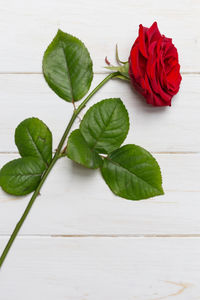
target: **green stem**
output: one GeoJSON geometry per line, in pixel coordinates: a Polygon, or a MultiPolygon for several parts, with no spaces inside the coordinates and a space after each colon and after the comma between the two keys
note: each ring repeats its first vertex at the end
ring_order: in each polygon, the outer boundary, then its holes
{"type": "Polygon", "coordinates": [[[40,190],[53,167],[57,161],[61,156],[60,156],[63,146],[71,128],[76,118],[81,111],[86,105],[87,103],[96,92],[108,81],[112,78],[118,75],[118,72],[115,72],[108,75],[86,98],[79,106],[77,109],[75,109],[73,114],[70,120],[60,141],[56,151],[54,155],[50,164],[44,173],[38,186],[34,192],[22,216],[16,226],[8,242],[7,243],[5,248],[0,258],[0,269],[2,265],[14,241],[26,218],[35,200],[39,194],[40,190]]]}

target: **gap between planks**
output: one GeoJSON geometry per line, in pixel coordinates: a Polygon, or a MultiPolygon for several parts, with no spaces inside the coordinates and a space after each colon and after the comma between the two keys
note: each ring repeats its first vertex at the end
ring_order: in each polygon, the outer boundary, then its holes
{"type": "MultiPolygon", "coordinates": [[[[135,239],[142,238],[190,238],[200,238],[200,234],[65,234],[20,234],[19,233],[18,238],[44,238],[48,239],[49,238],[131,238],[135,239]]],[[[5,234],[0,234],[0,238],[9,238],[10,236],[11,235],[5,234]]]]}

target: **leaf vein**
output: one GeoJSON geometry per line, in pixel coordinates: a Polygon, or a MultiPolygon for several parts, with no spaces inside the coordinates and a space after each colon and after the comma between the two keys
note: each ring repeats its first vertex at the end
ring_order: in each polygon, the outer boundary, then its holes
{"type": "Polygon", "coordinates": [[[97,144],[100,140],[103,134],[106,130],[107,126],[108,127],[114,113],[118,105],[118,103],[116,103],[114,108],[110,116],[106,122],[106,124],[103,119],[101,109],[100,112],[101,117],[103,124],[104,122],[104,126],[100,133],[93,146],[91,145],[93,151],[94,149],[95,148],[97,144]]]}
{"type": "Polygon", "coordinates": [[[48,165],[44,157],[43,156],[43,155],[40,151],[31,134],[28,128],[26,126],[26,130],[28,135],[31,140],[34,147],[36,151],[39,155],[47,167],[48,167],[48,165]]]}
{"type": "Polygon", "coordinates": [[[61,40],[62,49],[64,56],[65,60],[66,70],[68,76],[69,82],[70,91],[72,99],[72,102],[74,102],[74,98],[73,89],[71,78],[69,70],[69,68],[66,55],[64,49],[64,47],[62,42],[61,40]]]}
{"type": "Polygon", "coordinates": [[[109,157],[106,157],[104,158],[108,160],[116,166],[121,168],[133,176],[137,177],[138,179],[152,188],[152,187],[158,191],[160,192],[160,190],[152,184],[149,183],[142,178],[136,174],[127,169],[118,163],[114,161],[109,157]]]}

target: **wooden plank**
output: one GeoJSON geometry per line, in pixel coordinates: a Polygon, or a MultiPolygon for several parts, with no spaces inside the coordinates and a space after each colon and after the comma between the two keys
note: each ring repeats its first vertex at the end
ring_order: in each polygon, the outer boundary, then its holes
{"type": "MultiPolygon", "coordinates": [[[[155,107],[146,104],[144,99],[135,93],[127,83],[116,80],[107,83],[90,101],[88,107],[104,98],[115,97],[121,97],[129,112],[130,120],[131,124],[129,134],[125,143],[133,143],[138,144],[154,152],[181,152],[185,151],[195,152],[200,151],[200,124],[199,119],[200,103],[199,99],[200,95],[199,75],[184,75],[181,89],[179,94],[174,98],[172,106],[163,108],[155,107]]],[[[72,113],[72,105],[60,99],[52,92],[43,79],[42,75],[5,75],[0,75],[0,101],[1,105],[0,116],[0,136],[1,140],[0,147],[0,152],[16,151],[13,137],[15,128],[23,119],[33,116],[41,118],[52,130],[54,138],[54,148],[56,148],[57,144],[72,113]]],[[[93,88],[103,79],[105,75],[95,75],[93,83],[93,88]]],[[[80,124],[77,120],[76,127],[80,124]]],[[[85,115],[82,112],[81,116],[85,115]]]]}
{"type": "MultiPolygon", "coordinates": [[[[135,299],[140,300],[181,299],[199,299],[200,290],[199,281],[200,263],[199,259],[200,239],[196,238],[94,238],[32,238],[18,238],[3,267],[0,274],[0,291],[2,299],[6,300],[27,298],[31,300],[39,299],[80,300],[107,300],[114,299],[119,300],[123,299],[130,300],[135,299]]],[[[1,249],[6,239],[0,238],[0,247],[1,249]]]]}
{"type": "Polygon", "coordinates": [[[58,28],[70,33],[78,37],[84,41],[88,48],[94,61],[94,70],[103,72],[104,59],[107,55],[113,62],[114,58],[115,44],[119,42],[120,55],[124,61],[128,58],[131,47],[138,34],[138,27],[140,23],[148,27],[156,20],[158,22],[161,32],[167,36],[172,38],[179,51],[182,71],[187,72],[199,72],[200,68],[199,51],[200,35],[197,29],[200,24],[199,13],[200,15],[200,5],[199,1],[193,0],[176,1],[172,0],[165,1],[155,0],[150,4],[148,0],[136,1],[138,0],[112,0],[108,1],[78,0],[71,1],[59,0],[59,2],[51,0],[20,0],[16,1],[8,0],[1,0],[0,13],[1,14],[0,25],[1,44],[0,51],[0,72],[41,72],[41,63],[44,50],[55,35],[58,28]]]}
{"type": "MultiPolygon", "coordinates": [[[[85,169],[65,159],[60,161],[50,175],[32,209],[0,273],[0,299],[5,300],[21,299],[37,300],[121,300],[200,299],[199,274],[200,224],[199,220],[200,202],[199,170],[200,166],[200,124],[199,120],[200,102],[200,64],[199,55],[200,35],[198,30],[200,23],[200,2],[195,0],[169,1],[127,0],[94,1],[38,0],[0,0],[0,32],[1,36],[0,59],[0,167],[6,162],[18,156],[13,137],[14,129],[20,121],[31,116],[37,116],[46,122],[53,132],[55,149],[72,112],[72,106],[59,99],[48,87],[40,74],[43,52],[59,28],[76,36],[84,41],[90,52],[94,63],[94,72],[105,73],[105,56],[114,63],[115,44],[118,43],[121,60],[127,60],[133,42],[137,36],[139,23],[148,26],[156,19],[162,33],[172,38],[178,49],[183,77],[180,93],[175,97],[171,108],[154,108],[145,104],[143,99],[130,89],[129,85],[115,80],[108,84],[91,100],[89,106],[104,98],[121,97],[130,112],[131,126],[126,142],[139,144],[154,153],[162,169],[165,192],[164,196],[137,202],[125,200],[114,196],[103,181],[99,172],[85,169]]],[[[20,198],[8,196],[0,188],[0,254],[3,249],[9,236],[28,203],[30,196],[20,198]]],[[[93,84],[94,87],[106,75],[96,74],[93,84]]],[[[80,124],[77,120],[75,127],[80,124]]]]}
{"type": "MultiPolygon", "coordinates": [[[[110,235],[114,234],[137,235],[160,235],[195,234],[199,234],[200,230],[199,216],[200,206],[199,198],[200,194],[199,179],[200,159],[200,154],[156,154],[155,156],[160,164],[163,175],[163,183],[166,195],[142,201],[130,201],[115,196],[109,189],[104,182],[99,171],[86,169],[72,162],[66,158],[59,161],[48,178],[35,204],[20,233],[21,234],[62,235],[110,235]]],[[[10,234],[26,206],[30,196],[22,197],[9,196],[0,189],[0,217],[1,223],[0,230],[0,234],[10,234]]],[[[5,162],[15,158],[16,155],[1,154],[0,157],[0,166],[2,166],[5,162]]]]}

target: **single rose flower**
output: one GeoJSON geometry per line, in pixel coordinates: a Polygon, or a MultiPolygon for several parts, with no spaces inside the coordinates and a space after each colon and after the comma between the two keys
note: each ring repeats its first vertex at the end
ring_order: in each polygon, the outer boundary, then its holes
{"type": "Polygon", "coordinates": [[[178,55],[177,50],[173,44],[172,39],[160,34],[156,22],[154,22],[150,28],[147,28],[142,25],[139,26],[139,35],[132,47],[129,59],[129,74],[132,84],[136,89],[140,93],[144,96],[148,104],[152,104],[154,106],[170,106],[172,97],[179,91],[180,82],[182,78],[180,74],[180,66],[178,60],[178,55]]]}

